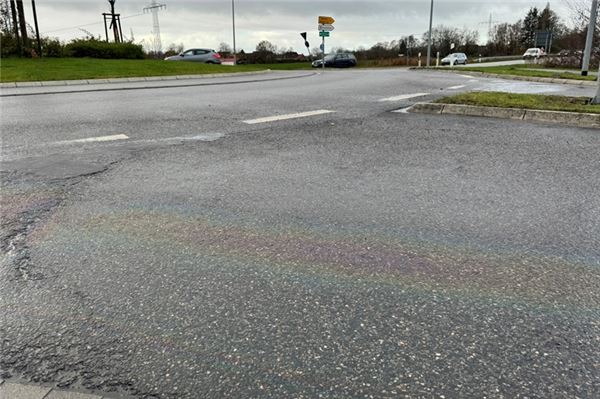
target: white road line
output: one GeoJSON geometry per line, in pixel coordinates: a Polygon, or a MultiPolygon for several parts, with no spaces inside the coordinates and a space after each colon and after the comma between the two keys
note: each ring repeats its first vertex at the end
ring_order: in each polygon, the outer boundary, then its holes
{"type": "Polygon", "coordinates": [[[447,88],[447,90],[456,90],[461,89],[467,86],[463,85],[458,85],[456,86],[452,86],[447,88]]]}
{"type": "Polygon", "coordinates": [[[99,142],[103,142],[121,140],[129,139],[128,135],[120,134],[116,135],[112,135],[95,137],[80,139],[61,141],[51,143],[55,145],[72,144],[86,143],[99,142]]]}
{"type": "Polygon", "coordinates": [[[458,77],[459,76],[471,79],[472,78],[474,77],[471,75],[460,75],[459,73],[458,77]]]}
{"type": "Polygon", "coordinates": [[[244,123],[249,124],[254,124],[285,120],[306,117],[319,115],[331,113],[336,112],[329,110],[316,110],[314,111],[310,111],[283,115],[279,115],[248,120],[243,121],[244,123]]]}
{"type": "Polygon", "coordinates": [[[408,94],[391,97],[385,98],[378,100],[380,102],[388,102],[405,100],[417,97],[420,97],[429,95],[431,93],[415,93],[411,94],[408,94]]]}

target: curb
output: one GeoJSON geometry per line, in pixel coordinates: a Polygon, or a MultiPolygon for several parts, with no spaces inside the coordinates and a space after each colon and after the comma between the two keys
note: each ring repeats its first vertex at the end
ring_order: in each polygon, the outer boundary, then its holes
{"type": "Polygon", "coordinates": [[[596,86],[598,81],[568,79],[541,77],[530,77],[514,75],[510,75],[498,74],[474,71],[455,69],[450,70],[433,68],[420,68],[412,67],[413,70],[424,70],[449,73],[458,73],[460,74],[477,76],[489,78],[495,78],[520,81],[527,81],[541,83],[564,84],[579,86],[596,86]]]}
{"type": "MultiPolygon", "coordinates": [[[[173,88],[187,87],[210,86],[240,84],[273,81],[295,79],[318,75],[320,72],[306,71],[307,73],[301,75],[285,76],[274,76],[258,79],[249,78],[244,80],[210,82],[207,78],[231,77],[240,76],[257,75],[254,73],[250,73],[243,75],[223,74],[211,75],[199,75],[201,80],[208,80],[205,82],[182,82],[186,79],[197,79],[195,75],[187,75],[178,77],[178,79],[171,78],[158,81],[148,78],[144,81],[122,80],[118,82],[111,80],[102,83],[134,83],[144,82],[149,85],[137,86],[133,86],[121,85],[116,87],[112,86],[87,88],[83,84],[78,86],[73,84],[65,86],[60,86],[54,85],[53,87],[43,86],[26,86],[35,90],[38,88],[42,91],[31,91],[19,92],[18,90],[22,88],[13,88],[13,92],[5,93],[0,90],[0,98],[7,97],[14,97],[44,95],[67,94],[112,91],[122,91],[173,88]],[[67,87],[67,89],[58,89],[61,87],[67,87]],[[159,83],[162,81],[167,83],[159,83]]],[[[259,75],[266,75],[266,72],[260,72],[259,75]]]]}
{"type": "Polygon", "coordinates": [[[74,86],[86,85],[107,84],[121,83],[142,82],[172,81],[177,80],[202,79],[221,77],[226,77],[247,76],[268,74],[274,72],[269,69],[263,71],[243,72],[228,73],[185,75],[156,76],[146,77],[111,78],[72,80],[42,81],[0,83],[0,88],[20,88],[41,87],[74,86]]]}
{"type": "Polygon", "coordinates": [[[406,111],[412,113],[437,114],[488,117],[506,119],[553,123],[589,128],[600,128],[600,114],[580,113],[573,112],[555,111],[535,110],[515,108],[506,108],[478,106],[454,104],[432,103],[416,103],[406,111]]]}

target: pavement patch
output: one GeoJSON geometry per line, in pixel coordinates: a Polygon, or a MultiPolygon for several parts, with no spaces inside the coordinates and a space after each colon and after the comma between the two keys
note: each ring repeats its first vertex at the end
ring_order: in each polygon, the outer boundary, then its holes
{"type": "Polygon", "coordinates": [[[0,385],[0,399],[41,399],[45,398],[47,394],[51,391],[51,388],[27,385],[24,385],[6,382],[0,385]]]}

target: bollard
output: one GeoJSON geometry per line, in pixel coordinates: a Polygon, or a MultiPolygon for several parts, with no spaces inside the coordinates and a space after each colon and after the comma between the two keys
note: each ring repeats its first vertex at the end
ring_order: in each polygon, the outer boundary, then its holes
{"type": "Polygon", "coordinates": [[[421,52],[419,52],[418,55],[418,67],[420,68],[422,66],[421,59],[421,52]]]}
{"type": "Polygon", "coordinates": [[[436,65],[436,67],[439,67],[440,59],[440,52],[437,52],[436,65]]]}

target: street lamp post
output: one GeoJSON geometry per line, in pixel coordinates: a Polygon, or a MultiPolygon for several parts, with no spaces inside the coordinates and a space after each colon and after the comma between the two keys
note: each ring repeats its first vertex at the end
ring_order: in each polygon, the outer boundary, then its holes
{"type": "Polygon", "coordinates": [[[431,59],[431,54],[432,28],[433,14],[434,0],[431,0],[430,14],[429,25],[428,38],[427,59],[427,67],[431,66],[430,65],[431,59]]]}
{"type": "Polygon", "coordinates": [[[235,66],[237,62],[236,47],[236,42],[235,23],[235,9],[234,0],[232,0],[232,17],[233,37],[233,52],[234,60],[234,64],[235,66]]]}
{"type": "Polygon", "coordinates": [[[591,104],[600,104],[600,66],[599,68],[598,75],[597,79],[598,83],[596,95],[591,99],[591,104]]]}
{"type": "Polygon", "coordinates": [[[588,74],[589,65],[591,56],[593,37],[596,26],[597,12],[597,0],[592,0],[592,5],[588,27],[587,34],[586,43],[584,53],[584,57],[582,65],[581,76],[587,76],[588,74]]]}

